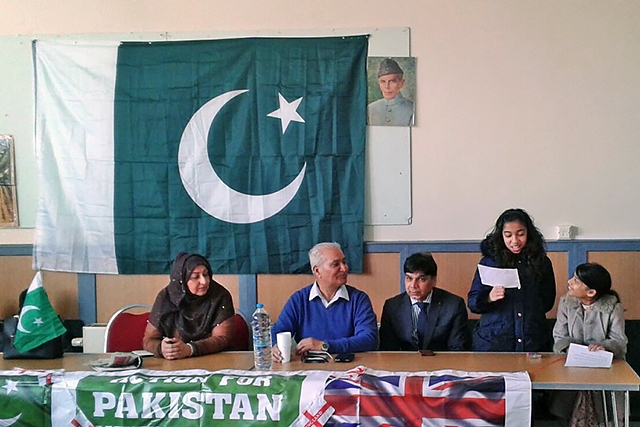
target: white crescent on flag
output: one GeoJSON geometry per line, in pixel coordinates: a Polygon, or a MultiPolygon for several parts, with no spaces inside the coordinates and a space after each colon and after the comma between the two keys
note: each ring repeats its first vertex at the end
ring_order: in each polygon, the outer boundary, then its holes
{"type": "Polygon", "coordinates": [[[28,330],[23,327],[22,322],[23,316],[28,312],[32,310],[39,310],[41,309],[37,307],[32,305],[27,305],[29,306],[24,306],[21,312],[18,322],[17,329],[22,332],[25,333],[30,333],[32,332],[28,330]]]}
{"type": "Polygon", "coordinates": [[[8,427],[16,423],[22,414],[21,413],[12,418],[6,419],[0,419],[0,427],[8,427]]]}
{"type": "Polygon", "coordinates": [[[209,160],[207,142],[210,127],[219,111],[233,98],[249,90],[235,90],[227,92],[212,99],[202,106],[192,117],[183,131],[178,152],[178,162],[181,179],[185,189],[194,202],[208,214],[222,221],[241,224],[254,223],[264,220],[276,214],[289,204],[298,191],[305,175],[306,167],[306,162],[295,179],[285,187],[273,193],[264,195],[250,195],[234,190],[224,183],[213,168],[209,160]]]}

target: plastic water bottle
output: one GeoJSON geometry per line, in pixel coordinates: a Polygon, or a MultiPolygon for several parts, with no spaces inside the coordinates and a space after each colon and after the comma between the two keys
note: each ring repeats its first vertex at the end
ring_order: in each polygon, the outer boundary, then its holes
{"type": "Polygon", "coordinates": [[[252,317],[253,344],[254,352],[254,365],[256,370],[268,370],[272,368],[272,349],[271,326],[270,317],[264,308],[263,304],[258,303],[252,317]]]}

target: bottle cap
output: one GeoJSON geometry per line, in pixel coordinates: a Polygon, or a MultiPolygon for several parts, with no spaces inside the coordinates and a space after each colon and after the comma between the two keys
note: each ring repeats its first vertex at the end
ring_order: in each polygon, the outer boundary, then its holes
{"type": "Polygon", "coordinates": [[[263,304],[261,303],[257,303],[256,306],[256,308],[262,308],[263,306],[263,304]]]}

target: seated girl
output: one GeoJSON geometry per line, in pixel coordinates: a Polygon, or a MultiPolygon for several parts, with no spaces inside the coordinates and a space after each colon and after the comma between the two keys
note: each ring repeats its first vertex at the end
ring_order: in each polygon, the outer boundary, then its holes
{"type": "MultiPolygon", "coordinates": [[[[578,266],[573,277],[569,280],[567,294],[560,299],[555,326],[553,330],[554,344],[554,351],[558,353],[566,352],[571,343],[587,345],[590,351],[606,350],[612,352],[615,358],[624,359],[626,354],[628,340],[625,334],[624,323],[624,312],[618,294],[611,289],[612,283],[610,273],[602,266],[595,263],[586,263],[578,266]]],[[[550,409],[552,413],[571,426],[596,425],[602,422],[602,395],[589,391],[576,392],[566,391],[555,393],[550,409]]]]}

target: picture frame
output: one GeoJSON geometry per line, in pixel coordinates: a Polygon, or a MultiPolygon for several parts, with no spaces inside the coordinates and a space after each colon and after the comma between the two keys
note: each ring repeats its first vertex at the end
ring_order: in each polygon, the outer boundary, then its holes
{"type": "Polygon", "coordinates": [[[16,177],[15,174],[15,156],[14,139],[12,135],[0,134],[0,227],[19,227],[18,214],[16,177]]]}
{"type": "Polygon", "coordinates": [[[369,56],[367,60],[367,124],[371,126],[415,126],[416,78],[416,57],[373,57],[369,56]],[[383,94],[383,87],[386,88],[383,94]]]}

